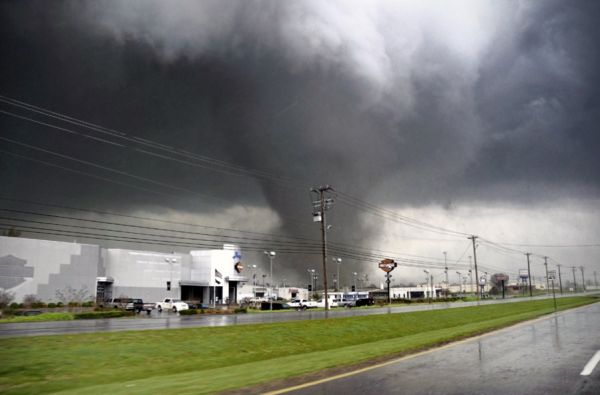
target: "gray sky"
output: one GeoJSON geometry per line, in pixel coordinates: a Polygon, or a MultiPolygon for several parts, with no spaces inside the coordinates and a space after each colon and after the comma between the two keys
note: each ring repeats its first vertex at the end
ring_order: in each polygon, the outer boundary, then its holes
{"type": "MultiPolygon", "coordinates": [[[[418,265],[442,263],[445,250],[451,262],[466,269],[471,252],[465,235],[440,231],[439,226],[504,244],[504,249],[482,242],[477,252],[483,266],[515,272],[525,264],[524,250],[553,257],[553,261],[598,270],[600,247],[556,247],[600,243],[599,186],[599,27],[600,6],[595,1],[387,1],[181,1],[63,2],[23,1],[0,3],[0,93],[6,101],[0,102],[0,177],[3,196],[167,220],[318,240],[318,225],[311,222],[310,185],[331,184],[340,192],[330,216],[329,240],[360,247],[369,257],[346,251],[342,281],[348,282],[354,270],[381,281],[376,255],[412,254],[418,265]],[[17,106],[11,98],[124,133],[125,137],[78,126],[17,106]],[[138,137],[203,156],[202,160],[142,144],[138,137]],[[378,207],[369,213],[348,204],[348,195],[378,207]],[[439,227],[407,226],[396,213],[439,227]],[[31,120],[69,129],[63,131],[31,120]],[[550,247],[518,246],[512,244],[546,245],[550,247]]],[[[280,253],[278,261],[289,280],[301,279],[307,268],[320,268],[319,256],[298,253],[307,240],[287,239],[286,244],[270,243],[256,235],[256,251],[270,247],[295,253],[280,253]]],[[[28,211],[226,235],[231,232],[160,223],[3,201],[0,207],[28,211]]],[[[421,268],[400,268],[399,281],[421,278],[421,268]]],[[[105,245],[166,250],[173,247],[102,241],[105,245]]],[[[247,249],[247,260],[266,265],[265,258],[247,249]]],[[[56,222],[20,212],[3,216],[56,222]]],[[[534,269],[542,271],[539,256],[534,269]]],[[[58,237],[32,233],[30,237],[58,237]]]]}

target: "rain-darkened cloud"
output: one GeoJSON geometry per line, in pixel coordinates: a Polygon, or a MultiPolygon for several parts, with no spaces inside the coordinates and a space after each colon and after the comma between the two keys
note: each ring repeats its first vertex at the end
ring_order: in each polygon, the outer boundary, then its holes
{"type": "MultiPolygon", "coordinates": [[[[420,208],[494,204],[507,205],[598,198],[600,137],[596,131],[599,119],[599,6],[593,1],[500,2],[468,1],[437,2],[257,1],[93,1],[56,3],[51,6],[43,2],[4,2],[1,6],[0,94],[21,100],[137,136],[292,180],[293,189],[255,177],[233,176],[145,155],[132,143],[121,147],[105,145],[1,115],[2,136],[193,191],[173,190],[82,166],[74,167],[160,191],[162,195],[151,195],[1,154],[1,182],[18,196],[79,202],[83,205],[127,210],[179,210],[203,214],[229,208],[247,207],[251,211],[266,206],[280,218],[268,221],[289,234],[301,233],[286,217],[311,219],[308,186],[328,183],[355,196],[388,207],[420,208]],[[200,194],[210,194],[218,199],[204,199],[200,194]]],[[[333,216],[346,231],[344,238],[362,239],[365,232],[375,238],[382,231],[340,204],[333,216]]],[[[2,140],[2,149],[47,160],[57,159],[2,140]]],[[[59,164],[72,167],[74,163],[61,159],[59,164]]],[[[4,111],[19,111],[2,104],[4,111]]]]}

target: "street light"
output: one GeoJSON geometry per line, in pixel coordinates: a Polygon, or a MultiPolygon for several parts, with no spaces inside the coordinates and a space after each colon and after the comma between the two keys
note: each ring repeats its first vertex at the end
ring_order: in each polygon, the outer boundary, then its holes
{"type": "Polygon", "coordinates": [[[358,273],[356,272],[351,273],[353,274],[354,278],[354,287],[356,293],[357,291],[357,279],[358,273]]]}
{"type": "Polygon", "coordinates": [[[337,280],[335,290],[336,288],[336,292],[339,292],[340,284],[340,265],[342,261],[342,259],[338,257],[333,257],[332,260],[337,263],[337,280]]]}
{"type": "MultiPolygon", "coordinates": [[[[314,279],[315,269],[307,269],[307,271],[309,274],[309,283],[311,288],[312,288],[314,281],[314,279]]],[[[311,299],[310,294],[310,289],[307,293],[307,300],[309,300],[311,299]]],[[[313,291],[314,293],[314,290],[313,291]]]]}
{"type": "Polygon", "coordinates": [[[273,285],[273,270],[272,272],[273,266],[273,260],[276,255],[276,251],[264,251],[264,254],[268,256],[270,263],[270,285],[269,289],[270,303],[270,311],[272,311],[272,296],[271,292],[273,285]]]}
{"type": "Polygon", "coordinates": [[[447,256],[447,252],[443,250],[445,268],[444,273],[445,273],[446,291],[446,298],[448,298],[449,294],[449,280],[448,275],[447,256]]]}
{"type": "Polygon", "coordinates": [[[255,271],[257,267],[256,263],[249,266],[251,267],[253,278],[252,288],[253,290],[253,298],[256,299],[256,289],[255,291],[256,285],[256,275],[255,271]]]}
{"type": "Polygon", "coordinates": [[[429,285],[429,275],[430,271],[428,269],[424,269],[423,271],[426,275],[426,281],[425,292],[428,294],[429,298],[429,303],[431,303],[431,294],[427,289],[429,285]]]}
{"type": "Polygon", "coordinates": [[[165,262],[169,263],[170,267],[170,279],[168,289],[169,293],[170,291],[170,296],[172,296],[172,291],[173,283],[172,279],[173,275],[173,264],[177,262],[178,261],[174,258],[165,258],[165,262]]]}

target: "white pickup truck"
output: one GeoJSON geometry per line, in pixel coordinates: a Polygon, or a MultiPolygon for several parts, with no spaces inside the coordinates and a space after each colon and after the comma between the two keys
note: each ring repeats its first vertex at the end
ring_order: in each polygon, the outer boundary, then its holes
{"type": "Polygon", "coordinates": [[[286,303],[292,308],[301,309],[314,308],[318,307],[317,301],[313,301],[301,299],[296,299],[286,303]]]}
{"type": "Polygon", "coordinates": [[[156,305],[156,309],[160,312],[163,310],[171,310],[174,312],[185,310],[188,310],[189,308],[188,304],[177,299],[167,298],[166,298],[161,302],[157,302],[156,305]]]}

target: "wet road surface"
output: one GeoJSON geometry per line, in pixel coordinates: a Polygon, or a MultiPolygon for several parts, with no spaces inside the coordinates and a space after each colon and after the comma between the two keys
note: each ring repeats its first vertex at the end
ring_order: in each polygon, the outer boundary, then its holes
{"type": "Polygon", "coordinates": [[[295,395],[309,394],[457,394],[600,394],[600,366],[596,366],[588,376],[581,375],[584,368],[600,348],[600,304],[595,304],[527,323],[403,359],[384,366],[346,377],[288,392],[295,395]]]}
{"type": "MultiPolygon", "coordinates": [[[[327,317],[334,318],[408,312],[464,307],[497,303],[509,303],[548,298],[548,296],[539,296],[532,298],[519,298],[491,300],[480,302],[465,302],[421,304],[365,309],[333,309],[329,311],[297,311],[269,313],[256,313],[229,315],[210,315],[180,316],[175,313],[165,311],[161,313],[153,311],[151,315],[141,314],[135,318],[86,320],[22,323],[0,323],[0,338],[9,337],[85,333],[132,330],[171,329],[179,328],[206,327],[248,324],[320,319],[327,317]]],[[[566,297],[574,295],[563,295],[566,297]]]]}

